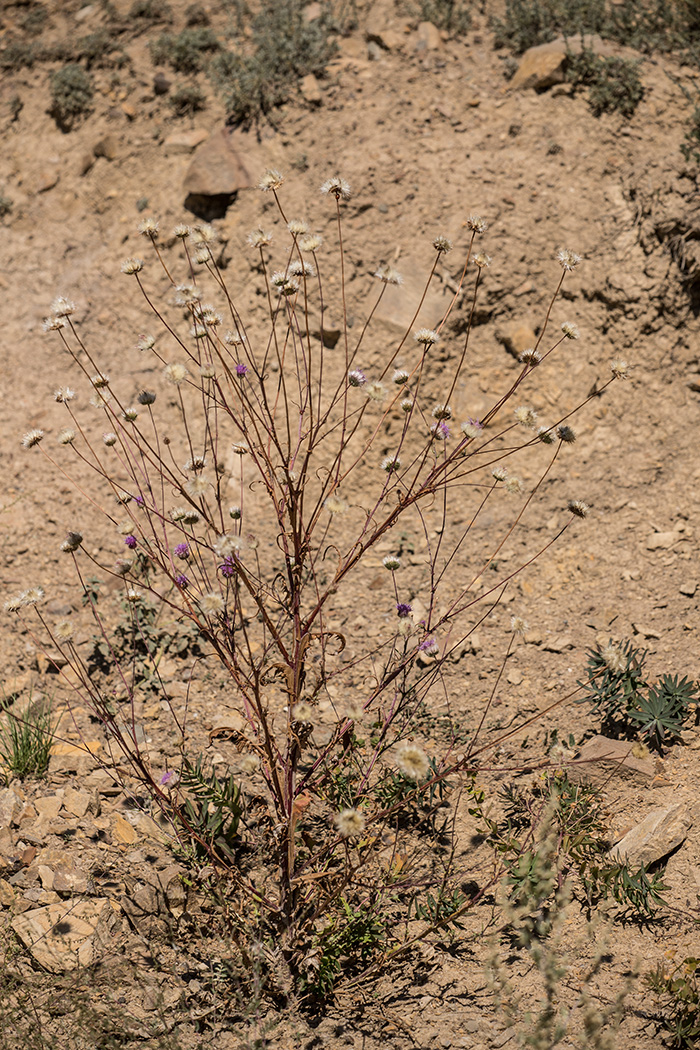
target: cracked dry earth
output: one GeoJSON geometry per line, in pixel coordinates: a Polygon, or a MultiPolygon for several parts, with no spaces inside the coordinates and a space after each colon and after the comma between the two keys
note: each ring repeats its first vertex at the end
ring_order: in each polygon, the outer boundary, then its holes
{"type": "MultiPolygon", "coordinates": [[[[471,359],[454,397],[458,417],[479,416],[517,372],[516,354],[536,336],[558,275],[554,252],[564,244],[584,259],[556,305],[554,320],[578,324],[582,338],[548,361],[527,394],[535,411],[558,419],[589,398],[576,420],[577,443],[555,466],[527,532],[508,555],[515,562],[531,537],[542,546],[564,523],[566,499],[585,499],[592,514],[518,580],[450,668],[451,705],[465,724],[479,716],[503,658],[511,614],[524,616],[530,631],[507,664],[487,733],[522,723],[573,690],[591,644],[614,637],[647,648],[650,672],[698,676],[698,615],[697,424],[700,377],[695,260],[697,185],[678,152],[689,107],[679,86],[691,73],[669,60],[645,60],[641,69],[646,95],[633,118],[593,117],[584,98],[562,83],[544,92],[509,90],[486,18],[475,14],[471,32],[456,40],[410,20],[398,7],[379,2],[360,10],[359,28],[343,40],[327,74],[256,134],[237,132],[232,146],[249,174],[216,221],[228,280],[252,315],[258,309],[246,233],[272,212],[252,186],[266,166],[286,171],[289,211],[307,214],[332,244],[332,221],[318,203],[318,185],[339,171],[355,191],[345,213],[350,314],[361,319],[377,263],[391,261],[405,274],[403,293],[384,302],[367,365],[408,326],[429,265],[425,249],[437,232],[463,240],[462,222],[475,210],[490,223],[483,246],[493,258],[480,301],[471,359]],[[631,378],[598,395],[614,356],[631,362],[631,378]]],[[[121,1045],[226,1049],[248,1045],[406,1050],[411,1047],[480,1050],[518,1045],[518,1033],[493,996],[485,966],[492,948],[475,918],[457,944],[427,944],[336,1000],[323,1015],[256,1009],[219,976],[234,947],[218,932],[206,869],[195,872],[173,853],[171,829],[161,823],[96,723],[76,707],[25,620],[7,616],[1,639],[5,696],[17,713],[50,699],[59,722],[47,778],[0,788],[0,925],[8,971],[20,978],[3,993],[3,1048],[30,1045],[12,1010],[35,1011],[48,1045],[78,1047],[85,1016],[121,1045]]],[[[145,199],[164,229],[193,218],[184,203],[216,167],[224,113],[209,87],[208,107],[192,121],[176,119],[153,89],[154,69],[142,36],[127,43],[133,65],[118,78],[98,69],[95,112],[69,135],[60,133],[46,111],[46,71],[36,68],[0,84],[4,142],[0,183],[15,205],[4,221],[0,280],[6,305],[1,348],[3,494],[0,509],[0,555],[5,593],[38,583],[46,589],[46,616],[71,618],[83,645],[94,631],[58,547],[67,529],[81,526],[97,559],[114,560],[122,543],[58,472],[18,444],[24,431],[40,425],[50,439],[64,422],[50,395],[57,386],[79,381],[40,325],[57,293],[77,300],[81,336],[99,350],[100,365],[133,389],[161,380],[132,348],[148,321],[119,265],[140,252],[137,203],[145,199]],[[7,115],[13,93],[24,103],[17,122],[7,115]]],[[[618,924],[594,934],[608,946],[591,994],[601,1009],[627,990],[616,1046],[645,1050],[662,1045],[649,992],[636,973],[698,953],[697,909],[700,890],[699,731],[691,727],[663,759],[589,764],[605,795],[613,843],[654,812],[680,805],[681,839],[663,858],[668,908],[648,927],[618,924]]],[[[164,692],[136,700],[134,731],[156,771],[176,763],[179,743],[165,703],[189,710],[189,743],[222,770],[241,760],[217,729],[229,718],[225,685],[203,664],[169,657],[160,666],[164,692]]],[[[503,744],[482,781],[487,790],[533,777],[518,770],[543,758],[553,730],[580,743],[600,727],[573,699],[503,744]]],[[[377,558],[355,582],[338,614],[342,630],[363,634],[393,599],[377,558]]],[[[564,1003],[575,1004],[594,951],[580,915],[571,915],[564,937],[569,966],[560,991],[564,1003]]],[[[55,34],[95,29],[104,16],[100,6],[49,4],[55,34]]],[[[527,956],[513,951],[502,964],[526,1011],[540,994],[527,956]]],[[[452,293],[462,262],[449,256],[439,270],[426,309],[437,315],[452,293]]],[[[93,412],[83,395],[75,411],[87,426],[93,412]]],[[[577,1015],[561,1046],[576,1047],[577,1015]]],[[[175,262],[178,246],[166,242],[166,260],[175,262]]],[[[212,3],[214,25],[226,18],[212,3]]],[[[8,30],[15,8],[1,15],[8,30]]]]}

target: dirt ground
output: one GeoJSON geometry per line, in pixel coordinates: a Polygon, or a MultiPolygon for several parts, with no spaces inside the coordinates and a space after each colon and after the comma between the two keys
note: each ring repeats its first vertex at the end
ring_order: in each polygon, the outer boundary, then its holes
{"type": "MultiPolygon", "coordinates": [[[[697,428],[700,391],[697,290],[688,254],[697,236],[697,182],[679,153],[690,106],[680,86],[692,83],[693,72],[669,59],[645,59],[640,70],[646,94],[632,119],[592,114],[584,96],[563,83],[542,92],[510,90],[486,15],[475,13],[470,31],[458,39],[417,29],[418,19],[385,2],[368,5],[312,95],[288,103],[239,147],[256,177],[269,165],[287,173],[286,203],[331,238],[332,216],[317,192],[326,177],[340,173],[354,188],[345,212],[350,311],[361,315],[377,264],[390,261],[403,271],[408,291],[423,279],[435,234],[464,238],[463,221],[474,211],[489,221],[483,245],[493,259],[485,280],[469,372],[453,396],[458,417],[478,417],[519,366],[506,344],[518,327],[537,332],[559,274],[555,251],[564,245],[583,256],[555,309],[554,322],[575,322],[582,336],[546,363],[527,396],[541,415],[562,417],[606,382],[612,357],[630,361],[631,378],[590,399],[575,420],[578,441],[555,464],[526,538],[541,545],[562,526],[567,499],[585,499],[592,511],[514,585],[505,603],[478,630],[478,645],[451,670],[452,708],[468,724],[500,669],[511,614],[527,619],[531,629],[507,663],[490,732],[529,717],[574,689],[590,645],[613,638],[647,648],[649,673],[698,676],[699,543],[697,428]]],[[[34,584],[46,589],[49,614],[73,617],[87,637],[89,629],[77,586],[57,548],[68,528],[84,527],[96,558],[120,542],[58,471],[19,442],[32,426],[54,436],[64,421],[51,393],[80,379],[41,325],[56,294],[77,301],[80,335],[98,351],[100,366],[138,391],[156,370],[132,349],[149,321],[120,265],[124,257],[143,254],[137,222],[153,214],[165,230],[194,218],[185,205],[187,172],[203,149],[172,144],[175,132],[216,132],[224,122],[222,103],[202,76],[208,107],[193,118],[177,118],[155,89],[145,34],[127,40],[131,68],[95,70],[94,113],[68,134],[47,113],[47,65],[4,74],[0,83],[0,190],[14,205],[3,220],[0,280],[7,306],[0,352],[3,488],[0,504],[0,553],[5,597],[34,584]],[[9,106],[16,95],[23,104],[16,120],[9,106]]],[[[494,996],[486,965],[493,943],[473,925],[462,943],[424,945],[389,970],[339,996],[323,1016],[240,1013],[233,1025],[217,998],[216,968],[228,947],[218,941],[196,948],[187,940],[191,913],[203,916],[194,886],[187,905],[169,906],[162,885],[174,862],[148,805],[110,775],[99,728],[85,717],[72,727],[66,718],[47,781],[12,785],[13,798],[0,792],[0,917],[7,933],[10,919],[66,899],[54,876],[59,867],[80,900],[113,900],[113,953],[85,991],[100,1014],[127,1009],[134,1045],[228,1048],[244,1046],[477,1049],[517,1046],[518,1034],[494,996]],[[75,744],[93,738],[97,757],[88,761],[75,744]]],[[[629,987],[616,1045],[641,1050],[664,1045],[655,1023],[655,1005],[639,974],[698,953],[700,731],[691,727],[644,781],[611,776],[604,786],[614,840],[655,809],[686,802],[695,824],[665,866],[668,908],[650,925],[618,924],[592,935],[609,943],[591,993],[601,1009],[629,987]]],[[[553,730],[580,743],[600,727],[584,707],[571,701],[501,747],[483,781],[493,787],[520,775],[506,772],[544,755],[553,730]]],[[[5,691],[20,708],[56,690],[37,641],[16,618],[6,615],[0,641],[5,691]]],[[[252,311],[256,306],[246,234],[270,213],[268,201],[253,188],[239,191],[216,226],[224,245],[227,278],[252,311]]],[[[192,738],[206,743],[221,714],[221,688],[205,676],[190,686],[175,662],[167,682],[171,702],[189,700],[192,738]]],[[[389,583],[373,567],[347,594],[343,623],[361,632],[369,627],[389,583]]],[[[562,997],[576,1002],[592,952],[582,917],[573,915],[562,939],[570,960],[562,997]]],[[[166,770],[178,747],[159,703],[151,700],[139,712],[154,763],[166,770]]],[[[47,3],[56,38],[97,28],[105,18],[100,4],[47,3]]],[[[540,994],[528,957],[513,951],[502,964],[528,1010],[540,994]]],[[[47,1027],[62,1046],[74,1038],[55,1001],[82,979],[59,969],[47,1027]]],[[[370,367],[405,320],[401,304],[383,313],[370,367]]],[[[444,299],[462,265],[454,253],[438,273],[444,299]]],[[[8,4],[0,19],[11,30],[20,8],[8,4]]],[[[231,754],[215,740],[207,754],[226,762],[231,754]]],[[[211,2],[212,25],[224,26],[226,16],[211,2]]],[[[91,410],[84,398],[75,411],[87,426],[91,410]]],[[[42,972],[36,959],[25,953],[26,974],[42,972]]],[[[177,26],[187,5],[172,0],[177,26]]]]}

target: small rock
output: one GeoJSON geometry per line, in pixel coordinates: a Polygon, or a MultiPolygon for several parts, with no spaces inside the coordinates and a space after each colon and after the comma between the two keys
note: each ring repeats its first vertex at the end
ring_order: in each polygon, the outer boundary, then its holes
{"type": "Polygon", "coordinates": [[[95,142],[93,146],[93,153],[96,158],[102,157],[111,162],[117,158],[119,146],[118,137],[110,132],[95,142]]]}
{"type": "Polygon", "coordinates": [[[323,12],[323,8],[321,4],[318,0],[314,0],[314,2],[310,3],[304,7],[303,14],[304,20],[307,24],[322,17],[323,12]]]}
{"type": "Polygon", "coordinates": [[[95,812],[95,797],[89,793],[69,787],[65,789],[63,805],[66,812],[79,818],[83,817],[88,811],[95,812]]]}
{"type": "Polygon", "coordinates": [[[123,844],[132,844],[137,841],[138,835],[134,827],[127,821],[121,815],[117,814],[112,829],[113,841],[123,844]]]}
{"type": "Polygon", "coordinates": [[[118,918],[115,908],[107,897],[94,900],[63,902],[32,910],[15,917],[12,922],[13,930],[40,966],[53,973],[60,973],[94,965],[111,945],[118,927],[118,918]]]}
{"type": "Polygon", "coordinates": [[[516,669],[511,669],[507,674],[506,679],[508,683],[515,686],[519,686],[523,681],[523,675],[520,671],[516,669]]]}
{"type": "Polygon", "coordinates": [[[314,74],[310,73],[303,77],[300,83],[300,92],[307,102],[313,105],[319,105],[322,100],[322,92],[318,81],[314,74]]]}
{"type": "Polygon", "coordinates": [[[635,622],[632,626],[634,633],[641,635],[646,639],[659,639],[661,636],[661,630],[651,625],[640,624],[635,622]]]}
{"type": "Polygon", "coordinates": [[[203,128],[186,131],[181,131],[173,132],[165,138],[163,145],[165,154],[168,155],[174,155],[191,153],[203,142],[209,137],[209,133],[203,128]]]}
{"type": "Polygon", "coordinates": [[[95,10],[95,4],[90,4],[83,7],[77,11],[74,17],[77,22],[81,22],[91,16],[95,10]]]}
{"type": "Polygon", "coordinates": [[[574,647],[574,643],[571,637],[567,635],[556,635],[544,641],[543,650],[548,652],[559,653],[574,647]]]}
{"type": "Polygon", "coordinates": [[[646,546],[647,550],[667,549],[671,547],[682,538],[678,531],[674,530],[672,531],[652,533],[647,539],[646,546]]]}
{"type": "Polygon", "coordinates": [[[579,54],[583,47],[597,54],[612,54],[615,50],[597,35],[588,35],[582,41],[581,37],[572,37],[568,39],[561,37],[547,43],[530,48],[522,56],[518,68],[509,85],[509,90],[530,90],[541,91],[564,82],[569,53],[579,54]]]}
{"type": "Polygon", "coordinates": [[[653,759],[641,749],[639,745],[627,741],[613,740],[600,735],[592,738],[584,744],[574,762],[569,768],[569,776],[578,782],[589,781],[595,786],[601,786],[616,777],[642,784],[647,784],[652,781],[657,771],[653,759]]]}
{"type": "Polygon", "coordinates": [[[442,50],[444,46],[442,38],[438,29],[432,22],[424,21],[419,24],[413,38],[414,42],[414,47],[416,51],[442,50]]]}
{"type": "Polygon", "coordinates": [[[326,316],[324,316],[323,323],[323,328],[321,331],[321,325],[320,316],[309,315],[309,333],[313,338],[321,340],[326,348],[333,349],[337,344],[342,333],[342,329],[340,325],[336,324],[326,316]]]}
{"type": "Polygon", "coordinates": [[[692,598],[695,594],[697,589],[697,582],[693,581],[688,581],[681,584],[679,589],[681,594],[692,598]]]}
{"type": "Polygon", "coordinates": [[[121,105],[121,109],[122,111],[129,121],[133,121],[137,115],[137,109],[132,103],[128,102],[123,102],[121,105]]]}
{"type": "Polygon", "coordinates": [[[95,740],[78,745],[65,742],[59,742],[53,745],[49,761],[49,773],[73,773],[84,775],[96,767],[98,760],[94,757],[101,748],[101,741],[95,740]]]}
{"type": "Polygon", "coordinates": [[[379,46],[386,51],[396,51],[402,46],[406,38],[402,32],[389,28],[380,28],[368,29],[366,35],[369,42],[379,46]]]}
{"type": "Polygon", "coordinates": [[[45,796],[34,799],[34,805],[40,821],[46,821],[55,819],[59,814],[62,804],[62,792],[61,795],[45,796]]]}
{"type": "Polygon", "coordinates": [[[164,72],[160,71],[155,74],[153,81],[153,87],[155,95],[160,96],[167,94],[170,90],[172,86],[172,82],[164,72]]]}
{"type": "Polygon", "coordinates": [[[84,176],[90,171],[94,164],[95,158],[93,153],[86,151],[81,154],[81,155],[78,161],[77,168],[78,173],[80,176],[84,176]]]}
{"type": "Polygon", "coordinates": [[[0,906],[7,907],[12,906],[15,900],[15,891],[11,884],[4,878],[0,878],[0,906]]]}
{"type": "Polygon", "coordinates": [[[46,192],[54,187],[59,180],[59,173],[55,170],[43,170],[38,177],[35,186],[35,193],[41,193],[46,192]]]}
{"type": "Polygon", "coordinates": [[[8,828],[14,823],[16,823],[24,807],[24,800],[12,788],[5,788],[0,790],[0,828],[8,828]]]}
{"type": "Polygon", "coordinates": [[[521,321],[513,321],[495,329],[495,334],[497,339],[511,355],[517,359],[523,351],[534,347],[537,337],[533,328],[529,323],[521,321]]]}
{"type": "Polygon", "coordinates": [[[693,823],[688,806],[684,803],[677,803],[666,809],[657,809],[648,814],[646,818],[632,830],[610,851],[610,855],[616,859],[625,860],[633,867],[651,864],[665,856],[682,843],[693,823]]]}
{"type": "Polygon", "coordinates": [[[34,676],[31,671],[26,671],[12,677],[5,679],[2,685],[2,691],[5,704],[11,703],[23,692],[30,689],[32,685],[34,676]]]}
{"type": "Polygon", "coordinates": [[[209,220],[222,217],[239,191],[252,188],[257,184],[260,172],[271,166],[269,150],[256,141],[255,134],[223,127],[212,133],[198,150],[184,178],[185,207],[201,218],[209,220]]]}

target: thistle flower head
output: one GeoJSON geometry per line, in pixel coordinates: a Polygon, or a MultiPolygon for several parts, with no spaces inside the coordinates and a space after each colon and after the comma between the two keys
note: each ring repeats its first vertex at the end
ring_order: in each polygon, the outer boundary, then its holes
{"type": "Polygon", "coordinates": [[[414,406],[414,402],[412,398],[408,397],[401,400],[399,407],[406,414],[410,413],[414,406]]]}
{"type": "Polygon", "coordinates": [[[199,367],[199,371],[201,379],[210,380],[216,378],[216,369],[213,363],[209,362],[203,362],[199,367]]]}
{"type": "Polygon", "coordinates": [[[115,562],[113,571],[118,576],[125,576],[131,569],[133,565],[133,559],[129,558],[118,558],[115,562]]]}
{"type": "Polygon", "coordinates": [[[426,349],[435,344],[439,340],[439,336],[436,331],[426,328],[419,328],[414,335],[414,339],[420,344],[426,347],[426,349]]]}
{"type": "Polygon", "coordinates": [[[94,389],[102,389],[108,386],[110,382],[110,379],[108,375],[101,373],[97,373],[90,378],[90,382],[94,389]]]}
{"type": "Polygon", "coordinates": [[[195,307],[201,300],[203,293],[201,289],[192,283],[186,282],[175,287],[176,294],[174,300],[175,305],[180,306],[195,307]]]}
{"type": "Polygon", "coordinates": [[[69,531],[67,534],[66,539],[61,543],[60,548],[61,551],[67,553],[76,551],[82,543],[83,539],[83,534],[78,531],[69,531]]]}
{"type": "Polygon", "coordinates": [[[524,619],[518,616],[512,616],[510,625],[511,631],[514,634],[524,635],[528,629],[528,625],[524,620],[524,619]]]}
{"type": "Polygon", "coordinates": [[[307,222],[299,218],[294,218],[287,223],[287,228],[294,238],[305,235],[309,233],[309,228],[307,222]]]}
{"type": "Polygon", "coordinates": [[[463,225],[477,234],[482,234],[486,232],[488,225],[486,221],[480,216],[472,213],[467,219],[463,225]]]}
{"type": "Polygon", "coordinates": [[[149,334],[140,336],[136,344],[137,349],[142,352],[153,349],[155,345],[155,338],[149,334]]]}
{"type": "Polygon", "coordinates": [[[138,409],[134,406],[127,406],[123,411],[122,416],[125,421],[131,422],[135,422],[139,414],[138,409]]]}
{"type": "Polygon", "coordinates": [[[175,362],[167,365],[163,371],[163,375],[167,382],[177,386],[181,384],[188,376],[188,371],[185,365],[181,363],[175,362]]]}
{"type": "Polygon", "coordinates": [[[491,267],[492,258],[486,253],[482,251],[474,255],[473,260],[476,266],[480,269],[491,267]]]}
{"type": "Polygon", "coordinates": [[[184,240],[190,235],[191,231],[188,225],[183,223],[179,223],[173,228],[172,233],[174,237],[184,240]]]}
{"type": "Polygon", "coordinates": [[[348,505],[346,500],[336,493],[333,493],[324,500],[324,505],[331,515],[341,514],[347,511],[348,505]]]}
{"type": "Polygon", "coordinates": [[[537,424],[537,415],[535,411],[528,406],[519,406],[514,411],[514,418],[517,423],[528,428],[534,429],[537,424]]]}
{"type": "Polygon", "coordinates": [[[64,445],[73,444],[77,435],[75,430],[71,428],[63,428],[59,433],[57,437],[58,443],[64,445]]]}
{"type": "Polygon", "coordinates": [[[249,246],[256,249],[260,249],[269,245],[272,241],[272,233],[268,231],[264,231],[261,226],[256,229],[251,231],[247,237],[247,242],[249,246]]]}
{"type": "Polygon", "coordinates": [[[403,619],[408,617],[412,610],[412,606],[408,603],[397,603],[396,608],[398,617],[403,619]]]}
{"type": "Polygon", "coordinates": [[[557,260],[565,271],[570,272],[574,269],[581,260],[581,256],[569,249],[560,248],[557,253],[557,260]]]}
{"type": "Polygon", "coordinates": [[[118,490],[115,494],[115,500],[118,504],[125,505],[129,503],[133,498],[132,494],[125,490],[118,490]]]}
{"type": "Polygon", "coordinates": [[[121,266],[121,272],[127,275],[134,275],[139,273],[143,268],[144,263],[142,259],[130,257],[123,262],[121,266]]]}
{"type": "Polygon", "coordinates": [[[624,673],[627,667],[627,659],[623,650],[620,646],[611,642],[602,648],[600,654],[609,670],[616,675],[620,675],[624,673]]]}
{"type": "Polygon", "coordinates": [[[280,295],[289,296],[296,294],[299,290],[299,282],[298,278],[289,275],[283,271],[275,271],[271,277],[271,283],[277,290],[280,295]]]}
{"type": "Polygon", "coordinates": [[[448,420],[452,418],[452,411],[450,406],[446,404],[436,404],[433,408],[431,413],[434,419],[439,420],[448,420]]]}
{"type": "Polygon", "coordinates": [[[367,396],[372,400],[381,402],[386,398],[386,390],[383,384],[379,381],[374,381],[367,384],[366,391],[367,396]]]}
{"type": "Polygon", "coordinates": [[[339,176],[335,176],[326,180],[319,189],[322,194],[332,194],[336,200],[350,200],[351,192],[350,186],[347,181],[339,176]]]}
{"type": "Polygon", "coordinates": [[[461,424],[461,430],[464,435],[469,438],[476,438],[483,430],[483,424],[478,419],[470,418],[468,420],[461,424]]]}
{"type": "Polygon", "coordinates": [[[213,550],[219,557],[228,558],[235,556],[239,556],[244,546],[244,540],[240,535],[233,533],[226,533],[218,536],[212,545],[213,550]]]}
{"type": "Polygon", "coordinates": [[[334,817],[334,824],[340,836],[345,839],[355,838],[359,838],[365,830],[366,824],[364,816],[358,809],[352,808],[347,808],[338,812],[334,817]]]}
{"type": "Polygon", "coordinates": [[[364,373],[359,369],[354,369],[348,373],[348,382],[351,387],[359,387],[363,386],[367,383],[367,379],[364,373]]]}
{"type": "Polygon", "coordinates": [[[194,499],[200,498],[204,496],[212,483],[208,479],[201,475],[196,475],[185,482],[184,488],[188,495],[194,499]]]}
{"type": "Polygon", "coordinates": [[[59,643],[64,643],[68,642],[72,639],[74,632],[74,628],[68,619],[61,619],[54,624],[53,633],[59,643]]]}
{"type": "Polygon", "coordinates": [[[216,592],[211,592],[201,596],[198,603],[201,612],[206,616],[212,617],[223,613],[225,609],[225,601],[221,594],[216,592]]]}
{"type": "Polygon", "coordinates": [[[425,778],[429,770],[429,762],[426,754],[418,745],[409,741],[402,741],[395,750],[394,757],[395,763],[404,775],[415,782],[425,778]]]}
{"type": "Polygon", "coordinates": [[[522,482],[517,476],[508,476],[505,480],[504,487],[509,494],[516,495],[520,494],[522,491],[522,482]]]}
{"type": "Polygon", "coordinates": [[[618,379],[625,380],[629,378],[629,366],[626,361],[618,359],[619,360],[613,360],[610,364],[611,371],[614,377],[618,379]]]}
{"type": "Polygon", "coordinates": [[[42,329],[46,332],[59,330],[66,327],[65,321],[61,317],[55,316],[44,318],[42,325],[42,329]]]}
{"type": "Polygon", "coordinates": [[[173,552],[174,556],[184,560],[189,559],[191,551],[188,543],[183,542],[178,544],[173,548],[173,552]]]}
{"type": "Polygon", "coordinates": [[[70,315],[74,313],[76,309],[75,303],[68,299],[62,296],[58,296],[52,301],[50,308],[51,312],[57,317],[62,318],[70,315]]]}
{"type": "Polygon", "coordinates": [[[491,473],[493,477],[496,482],[504,482],[508,476],[507,469],[503,466],[498,466],[493,469],[491,473]]]}
{"type": "Polygon", "coordinates": [[[292,716],[294,720],[301,722],[312,722],[314,718],[314,707],[306,701],[302,700],[295,705],[292,710],[292,716]]]}
{"type": "Polygon", "coordinates": [[[576,500],[578,501],[569,501],[567,505],[570,512],[576,516],[582,518],[584,518],[588,516],[590,509],[588,505],[585,502],[576,500]]]}
{"type": "Polygon", "coordinates": [[[308,234],[299,238],[297,244],[302,252],[313,253],[322,245],[323,240],[320,234],[308,234]]]}
{"type": "Polygon", "coordinates": [[[430,432],[433,437],[439,440],[447,440],[450,436],[450,430],[448,425],[443,419],[434,423],[430,427],[430,432]]]}
{"type": "Polygon", "coordinates": [[[316,274],[314,267],[309,263],[305,261],[294,260],[289,265],[288,272],[291,276],[302,277],[314,277],[316,274]]]}
{"type": "Polygon", "coordinates": [[[567,425],[559,425],[556,430],[557,437],[564,443],[574,443],[576,440],[576,435],[573,429],[567,425]]]}
{"type": "Polygon", "coordinates": [[[542,358],[541,352],[533,348],[528,348],[519,355],[519,360],[520,362],[532,367],[533,367],[541,362],[542,358]]]}
{"type": "Polygon", "coordinates": [[[60,388],[55,391],[53,397],[54,401],[61,403],[67,403],[71,401],[75,398],[75,392],[67,387],[65,388],[60,388]]]}
{"type": "Polygon", "coordinates": [[[143,390],[138,394],[137,399],[138,403],[143,406],[148,406],[154,403],[156,399],[156,395],[154,392],[143,390]]]}
{"type": "Polygon", "coordinates": [[[580,338],[580,332],[577,326],[570,322],[565,322],[561,324],[561,330],[566,339],[576,340],[580,338]]]}
{"type": "Polygon", "coordinates": [[[449,238],[443,235],[438,235],[433,241],[433,246],[439,254],[445,254],[452,250],[453,244],[449,238]]]}
{"type": "Polygon", "coordinates": [[[401,459],[397,456],[386,456],[382,462],[382,469],[389,474],[399,472],[401,465],[401,459]]]}
{"type": "Polygon", "coordinates": [[[392,382],[396,385],[400,386],[404,385],[408,382],[409,378],[409,373],[404,369],[396,369],[393,374],[392,378],[392,382]]]}
{"type": "Polygon", "coordinates": [[[387,264],[388,265],[381,265],[373,275],[383,283],[397,286],[403,283],[403,277],[395,268],[387,264]]]}
{"type": "Polygon", "coordinates": [[[117,441],[117,435],[112,432],[107,432],[103,434],[103,442],[107,447],[111,447],[115,445],[117,441]]]}
{"type": "Polygon", "coordinates": [[[242,512],[241,507],[237,505],[234,505],[230,507],[228,512],[231,519],[236,521],[241,520],[242,516],[242,512]]]}
{"type": "Polygon", "coordinates": [[[275,191],[279,189],[284,184],[284,176],[278,171],[274,169],[266,169],[258,184],[258,188],[264,192],[275,191]]]}
{"type": "Polygon", "coordinates": [[[439,647],[434,637],[429,636],[421,642],[418,648],[420,652],[427,656],[437,656],[439,652],[439,647]]]}
{"type": "Polygon", "coordinates": [[[131,604],[135,604],[143,599],[142,592],[138,588],[134,587],[128,587],[125,593],[125,600],[131,604]]]}
{"type": "Polygon", "coordinates": [[[193,226],[191,233],[194,242],[200,245],[204,245],[214,243],[218,238],[218,232],[212,224],[205,222],[200,222],[193,226]]]}
{"type": "Polygon", "coordinates": [[[154,241],[158,238],[159,227],[157,221],[151,217],[143,220],[139,223],[137,229],[140,234],[154,241]]]}
{"type": "Polygon", "coordinates": [[[383,564],[386,569],[392,572],[397,571],[401,566],[401,562],[399,557],[395,555],[388,555],[383,558],[383,564]]]}
{"type": "Polygon", "coordinates": [[[174,581],[175,583],[180,589],[185,590],[189,585],[189,580],[186,575],[181,573],[175,576],[174,581]]]}
{"type": "Polygon", "coordinates": [[[550,429],[545,426],[539,426],[536,431],[536,435],[541,442],[545,444],[551,444],[555,441],[555,436],[551,429],[550,429]]]}
{"type": "Polygon", "coordinates": [[[203,455],[195,455],[187,460],[183,468],[185,471],[196,472],[203,470],[206,465],[206,457],[203,455]]]}
{"type": "Polygon", "coordinates": [[[22,447],[29,449],[39,444],[44,437],[44,433],[41,429],[33,428],[26,433],[21,440],[22,447]]]}
{"type": "Polygon", "coordinates": [[[126,546],[130,549],[135,549],[138,544],[137,538],[133,534],[129,534],[125,536],[124,542],[126,546]]]}

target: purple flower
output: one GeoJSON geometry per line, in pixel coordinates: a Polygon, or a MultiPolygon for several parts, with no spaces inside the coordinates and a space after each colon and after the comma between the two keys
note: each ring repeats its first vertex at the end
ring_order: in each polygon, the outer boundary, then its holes
{"type": "Polygon", "coordinates": [[[367,380],[365,375],[359,368],[348,372],[348,381],[350,386],[356,387],[360,387],[366,384],[367,380]]]}
{"type": "Polygon", "coordinates": [[[183,559],[187,559],[190,554],[190,549],[188,543],[180,543],[175,546],[173,553],[177,557],[183,559]]]}
{"type": "Polygon", "coordinates": [[[239,362],[235,367],[237,377],[242,378],[248,373],[248,369],[246,365],[239,362]]]}
{"type": "Polygon", "coordinates": [[[135,501],[136,503],[139,507],[143,507],[144,505],[144,500],[142,496],[139,495],[135,497],[135,501]]]}
{"type": "Polygon", "coordinates": [[[431,432],[438,440],[447,440],[451,434],[447,423],[442,420],[437,422],[431,426],[431,432]]]}
{"type": "Polygon", "coordinates": [[[437,643],[434,637],[430,636],[419,645],[419,650],[429,655],[437,654],[439,650],[437,643]]]}
{"type": "Polygon", "coordinates": [[[483,430],[483,425],[478,418],[470,418],[466,421],[468,425],[478,430],[483,430]]]}
{"type": "Polygon", "coordinates": [[[183,574],[181,574],[175,577],[175,582],[177,586],[184,590],[189,586],[189,580],[187,576],[183,574]]]}
{"type": "Polygon", "coordinates": [[[224,578],[230,578],[234,576],[236,571],[233,557],[229,555],[219,567],[218,570],[224,578]]]}
{"type": "Polygon", "coordinates": [[[407,603],[397,603],[397,613],[400,618],[404,618],[408,616],[412,610],[412,606],[407,603]]]}
{"type": "Polygon", "coordinates": [[[124,543],[131,549],[137,548],[137,540],[135,536],[131,535],[126,535],[124,543]]]}
{"type": "Polygon", "coordinates": [[[166,786],[172,781],[176,774],[173,770],[167,770],[163,775],[160,780],[160,785],[166,786]]]}

